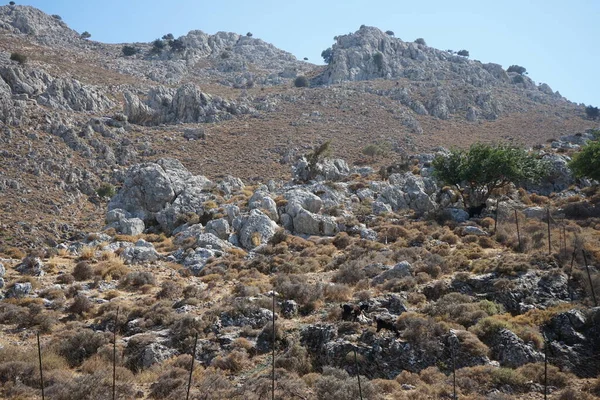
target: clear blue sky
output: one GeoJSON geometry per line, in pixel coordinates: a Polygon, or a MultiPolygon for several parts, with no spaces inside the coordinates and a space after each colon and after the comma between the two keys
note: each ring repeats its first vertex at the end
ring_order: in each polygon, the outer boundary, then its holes
{"type": "Polygon", "coordinates": [[[167,1],[145,0],[16,0],[17,4],[32,5],[50,14],[58,14],[72,28],[79,32],[90,31],[93,40],[111,43],[136,42],[148,42],[170,32],[177,37],[195,29],[210,33],[228,31],[244,34],[248,32],[293,54],[300,59],[307,56],[312,63],[322,63],[320,51],[332,45],[334,36],[356,31],[361,24],[394,31],[397,37],[408,42],[422,36],[429,45],[440,49],[469,50],[472,59],[498,63],[506,67],[515,63],[526,67],[531,78],[538,83],[544,82],[572,101],[600,106],[600,79],[598,79],[600,63],[600,0],[508,0],[500,1],[478,0],[432,0],[410,1],[395,0],[365,1],[352,0],[340,1],[230,0],[179,0],[167,1]]]}

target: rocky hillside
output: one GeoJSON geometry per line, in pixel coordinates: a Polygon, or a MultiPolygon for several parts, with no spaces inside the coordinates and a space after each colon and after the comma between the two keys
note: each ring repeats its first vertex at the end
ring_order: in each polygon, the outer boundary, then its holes
{"type": "Polygon", "coordinates": [[[103,44],[72,30],[57,16],[49,16],[31,6],[0,6],[0,343],[0,397],[12,399],[39,397],[35,334],[41,332],[46,397],[54,399],[107,398],[112,389],[113,333],[117,334],[117,393],[120,398],[184,399],[195,340],[192,398],[262,399],[270,397],[270,351],[276,347],[276,398],[327,399],[404,399],[452,398],[454,363],[460,399],[542,399],[545,388],[555,399],[590,399],[600,395],[598,340],[600,313],[593,296],[600,292],[597,267],[600,260],[600,195],[595,181],[575,179],[567,165],[572,155],[597,135],[597,122],[586,119],[584,109],[524,75],[416,43],[408,43],[369,26],[335,39],[327,66],[314,66],[247,34],[195,32],[147,43],[103,44]],[[524,145],[551,167],[543,182],[495,192],[480,216],[465,210],[456,192],[434,177],[431,161],[449,147],[501,141],[524,145]],[[294,81],[304,75],[310,87],[296,87],[294,81]],[[547,383],[542,376],[546,356],[550,364],[547,383]],[[361,394],[355,375],[361,375],[361,394]]]}

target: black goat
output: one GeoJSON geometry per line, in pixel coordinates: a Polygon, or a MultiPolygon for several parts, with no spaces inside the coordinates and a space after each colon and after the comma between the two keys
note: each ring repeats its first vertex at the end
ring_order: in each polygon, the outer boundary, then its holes
{"type": "Polygon", "coordinates": [[[467,211],[469,215],[469,218],[472,218],[476,216],[480,216],[483,211],[487,206],[484,202],[483,204],[482,204],[478,206],[472,206],[467,208],[467,211]]]}
{"type": "Polygon", "coordinates": [[[386,329],[391,331],[395,333],[397,337],[401,336],[399,331],[395,325],[394,321],[387,319],[379,317],[375,317],[374,320],[376,322],[377,326],[376,332],[380,332],[381,329],[386,329]]]}
{"type": "Polygon", "coordinates": [[[352,304],[346,304],[341,304],[340,307],[342,310],[342,320],[347,321],[358,321],[359,316],[363,314],[363,311],[365,311],[369,308],[367,304],[356,305],[352,304]]]}

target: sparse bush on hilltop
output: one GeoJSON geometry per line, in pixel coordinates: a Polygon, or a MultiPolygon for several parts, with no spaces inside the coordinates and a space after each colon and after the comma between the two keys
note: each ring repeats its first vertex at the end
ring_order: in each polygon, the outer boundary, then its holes
{"type": "Polygon", "coordinates": [[[173,34],[172,33],[168,33],[168,34],[163,35],[162,39],[165,40],[173,40],[174,38],[173,34]]]}
{"type": "Polygon", "coordinates": [[[91,37],[91,34],[87,31],[85,31],[79,36],[83,39],[87,39],[91,37]]]}
{"type": "Polygon", "coordinates": [[[492,145],[476,143],[467,150],[452,150],[448,156],[439,155],[433,160],[434,175],[447,184],[456,186],[461,196],[465,207],[472,207],[484,204],[491,194],[493,190],[504,187],[510,183],[518,184],[527,181],[536,181],[542,178],[546,173],[546,165],[524,149],[505,144],[492,145]]]}
{"type": "Polygon", "coordinates": [[[469,57],[469,51],[464,49],[459,51],[456,53],[460,56],[469,57]]]}
{"type": "Polygon", "coordinates": [[[527,74],[526,68],[523,67],[518,65],[511,65],[507,70],[507,72],[515,72],[519,74],[520,75],[527,74]]]}
{"type": "Polygon", "coordinates": [[[426,46],[427,45],[425,40],[422,38],[417,38],[414,42],[418,44],[426,46]]]}
{"type": "Polygon", "coordinates": [[[126,45],[122,47],[122,52],[124,56],[131,56],[135,55],[138,51],[136,47],[128,45],[126,45]]]}
{"type": "Polygon", "coordinates": [[[308,78],[304,76],[298,76],[294,81],[294,86],[297,87],[309,87],[310,84],[308,78]]]}
{"type": "Polygon", "coordinates": [[[168,42],[169,46],[170,47],[172,51],[177,51],[175,52],[183,51],[186,47],[186,46],[181,39],[175,39],[168,42]]]}
{"type": "Polygon", "coordinates": [[[59,15],[56,14],[52,15],[52,17],[53,18],[59,21],[62,21],[62,17],[59,15]]]}
{"type": "Polygon", "coordinates": [[[594,120],[598,119],[599,116],[600,118],[600,109],[597,107],[595,107],[590,105],[585,108],[586,116],[591,119],[594,120]]]}
{"type": "Polygon", "coordinates": [[[22,65],[26,63],[27,61],[27,57],[21,53],[16,52],[12,52],[10,58],[11,60],[16,61],[20,64],[22,65]]]}
{"type": "Polygon", "coordinates": [[[152,48],[150,49],[150,53],[153,54],[160,54],[165,47],[165,41],[164,41],[160,39],[155,39],[152,43],[152,48]]]}
{"type": "Polygon", "coordinates": [[[254,35],[250,32],[247,32],[246,36],[248,37],[252,37],[254,35]]]}
{"type": "Polygon", "coordinates": [[[579,153],[575,154],[569,164],[569,166],[577,177],[585,177],[597,180],[600,180],[600,141],[592,141],[587,144],[579,153]]]}
{"type": "Polygon", "coordinates": [[[394,32],[390,30],[387,30],[385,33],[390,36],[395,36],[394,32]]]}

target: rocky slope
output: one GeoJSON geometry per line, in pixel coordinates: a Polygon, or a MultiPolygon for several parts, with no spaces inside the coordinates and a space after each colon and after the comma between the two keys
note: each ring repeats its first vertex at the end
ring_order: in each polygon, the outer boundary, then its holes
{"type": "Polygon", "coordinates": [[[123,398],[184,398],[194,338],[198,337],[192,398],[256,399],[270,397],[270,349],[276,349],[277,398],[358,399],[355,374],[361,374],[363,399],[450,398],[452,387],[450,364],[456,363],[458,391],[462,399],[543,398],[543,357],[550,359],[549,390],[555,398],[589,399],[600,394],[598,362],[599,310],[594,306],[592,288],[599,288],[596,268],[586,280],[584,263],[599,265],[598,189],[591,182],[574,179],[566,165],[571,154],[594,137],[595,122],[584,119],[584,109],[525,76],[422,45],[404,42],[369,26],[336,39],[328,66],[316,67],[251,36],[193,31],[179,38],[166,39],[161,50],[151,43],[109,45],[83,38],[58,18],[26,6],[1,6],[0,11],[0,394],[3,398],[34,398],[38,393],[34,332],[41,331],[48,398],[104,398],[112,390],[112,332],[117,331],[117,393],[123,398]],[[471,220],[455,194],[432,176],[431,161],[445,147],[502,140],[530,146],[553,167],[550,175],[541,185],[508,189],[488,202],[488,213],[471,220]],[[314,157],[315,149],[330,139],[333,157],[314,157]],[[292,81],[301,74],[310,77],[312,88],[295,88],[292,81]],[[361,153],[368,143],[384,151],[371,157],[361,153]],[[551,233],[547,238],[546,207],[551,210],[551,233]],[[521,237],[514,229],[515,209],[521,223],[521,237]],[[25,63],[10,59],[14,52],[28,57],[25,63]],[[124,56],[123,45],[134,47],[135,54],[124,56]],[[271,291],[278,292],[273,315],[271,291]],[[276,318],[275,338],[270,323],[276,318]]]}

